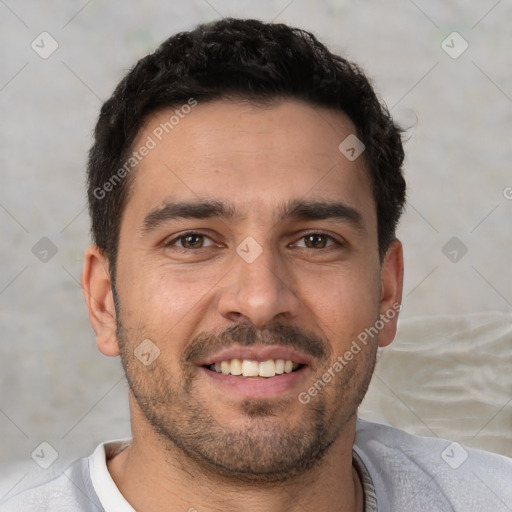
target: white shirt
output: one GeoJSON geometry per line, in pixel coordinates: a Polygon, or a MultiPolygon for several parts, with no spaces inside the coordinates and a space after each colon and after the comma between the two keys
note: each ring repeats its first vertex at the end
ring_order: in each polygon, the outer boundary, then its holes
{"type": "MultiPolygon", "coordinates": [[[[356,441],[354,447],[354,463],[360,474],[365,492],[365,512],[512,512],[512,459],[499,455],[464,447],[443,439],[413,436],[395,428],[368,422],[358,419],[356,441]]],[[[90,456],[75,460],[54,479],[21,492],[0,504],[0,512],[135,512],[116,486],[108,470],[106,461],[130,444],[130,439],[119,439],[100,444],[90,456]]]]}

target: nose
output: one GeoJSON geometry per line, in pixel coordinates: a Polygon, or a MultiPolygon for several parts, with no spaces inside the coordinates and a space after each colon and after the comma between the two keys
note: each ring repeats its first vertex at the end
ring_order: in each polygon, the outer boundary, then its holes
{"type": "Polygon", "coordinates": [[[289,271],[285,270],[285,263],[269,248],[265,248],[254,261],[247,260],[238,254],[234,254],[234,261],[232,271],[227,274],[221,283],[221,290],[218,302],[218,311],[223,317],[232,321],[248,322],[257,328],[262,328],[278,317],[282,319],[291,319],[298,316],[300,307],[300,301],[293,289],[294,283],[289,271]]]}

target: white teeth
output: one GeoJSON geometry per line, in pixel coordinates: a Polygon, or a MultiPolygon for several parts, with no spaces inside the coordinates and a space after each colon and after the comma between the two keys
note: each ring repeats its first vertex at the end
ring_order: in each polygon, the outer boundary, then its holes
{"type": "Polygon", "coordinates": [[[230,373],[237,376],[242,374],[242,361],[238,359],[235,359],[231,360],[231,369],[230,373]]]}
{"type": "Polygon", "coordinates": [[[232,359],[218,362],[210,366],[210,369],[213,369],[217,372],[226,375],[230,375],[249,377],[273,377],[285,373],[290,373],[299,367],[299,363],[294,363],[290,360],[285,360],[281,359],[273,360],[272,359],[260,362],[253,360],[248,360],[232,359]]]}
{"type": "Polygon", "coordinates": [[[271,377],[275,376],[276,372],[275,371],[275,364],[273,360],[266,360],[268,361],[260,362],[259,365],[259,375],[263,377],[271,377]]]}
{"type": "Polygon", "coordinates": [[[257,361],[249,360],[243,360],[242,365],[242,375],[245,377],[254,376],[258,376],[259,374],[259,365],[257,361]]]}
{"type": "Polygon", "coordinates": [[[229,374],[230,374],[231,368],[230,362],[228,361],[222,361],[221,364],[221,372],[226,375],[229,374]]]}

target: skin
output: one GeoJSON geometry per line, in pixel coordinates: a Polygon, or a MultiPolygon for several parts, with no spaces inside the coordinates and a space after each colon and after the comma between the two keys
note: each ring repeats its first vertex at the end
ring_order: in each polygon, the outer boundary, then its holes
{"type": "MultiPolygon", "coordinates": [[[[363,510],[362,486],[351,462],[357,408],[366,391],[373,369],[377,347],[391,344],[396,332],[397,315],[339,372],[305,405],[298,400],[298,394],[309,389],[349,348],[354,339],[401,300],[403,272],[402,244],[395,239],[381,264],[378,251],[376,210],[363,157],[350,162],[337,147],[355,128],[343,113],[286,99],[265,108],[244,102],[215,101],[197,105],[137,166],[131,191],[122,217],[116,274],[117,312],[114,303],[108,261],[95,245],[88,247],[81,281],[99,350],[107,356],[120,356],[131,388],[129,398],[133,440],[131,446],[106,463],[116,485],[136,510],[261,511],[363,510]],[[248,397],[211,379],[195,362],[223,347],[248,343],[255,347],[288,345],[306,356],[308,363],[294,384],[277,394],[248,397]],[[202,199],[231,202],[239,217],[179,218],[161,223],[148,233],[142,229],[146,215],[165,204],[202,199]],[[359,211],[362,222],[358,227],[346,219],[277,218],[284,205],[293,200],[339,201],[359,211]],[[133,351],[147,338],[161,351],[152,363],[144,366],[133,351]],[[245,261],[235,249],[250,235],[263,251],[253,262],[245,261]],[[187,229],[207,238],[178,238],[187,229]]],[[[160,112],[147,119],[133,146],[139,148],[157,126],[168,119],[172,110],[160,112]]]]}

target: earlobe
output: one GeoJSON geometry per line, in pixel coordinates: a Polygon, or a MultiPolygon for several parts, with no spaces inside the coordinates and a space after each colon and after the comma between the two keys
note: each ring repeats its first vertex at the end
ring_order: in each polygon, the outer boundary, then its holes
{"type": "Polygon", "coordinates": [[[98,349],[104,354],[108,356],[115,356],[119,355],[119,349],[116,336],[116,316],[107,259],[96,245],[92,245],[86,248],[81,281],[90,321],[96,335],[98,349]]]}
{"type": "Polygon", "coordinates": [[[403,250],[401,242],[396,238],[390,245],[385,255],[381,270],[381,300],[380,317],[384,325],[379,334],[379,347],[385,347],[392,343],[396,335],[398,318],[401,307],[403,284],[403,273],[404,269],[403,260],[403,250]]]}

